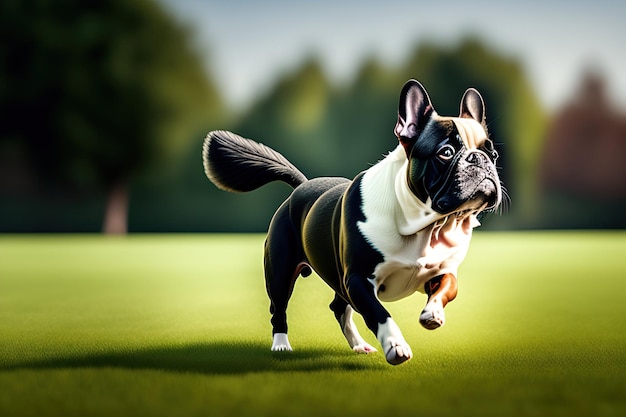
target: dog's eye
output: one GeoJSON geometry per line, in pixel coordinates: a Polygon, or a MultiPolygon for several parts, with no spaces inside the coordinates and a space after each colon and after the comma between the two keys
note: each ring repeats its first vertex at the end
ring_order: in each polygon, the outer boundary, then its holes
{"type": "Polygon", "coordinates": [[[450,160],[455,154],[455,150],[452,146],[448,144],[449,145],[445,145],[439,149],[438,153],[437,153],[439,158],[445,161],[450,160]]]}

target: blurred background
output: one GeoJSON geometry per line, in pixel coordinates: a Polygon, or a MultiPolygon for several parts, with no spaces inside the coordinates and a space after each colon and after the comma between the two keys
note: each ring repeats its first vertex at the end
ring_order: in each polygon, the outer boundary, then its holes
{"type": "Polygon", "coordinates": [[[484,229],[589,228],[624,229],[626,195],[626,135],[626,53],[622,45],[626,35],[626,3],[617,0],[496,2],[478,1],[287,1],[115,0],[104,2],[69,0],[4,0],[0,5],[0,232],[264,232],[274,210],[291,191],[285,184],[273,184],[249,194],[234,195],[217,190],[204,176],[201,155],[202,142],[208,130],[227,129],[274,147],[309,176],[354,176],[397,146],[394,135],[399,91],[406,80],[414,77],[424,83],[439,114],[457,115],[461,96],[467,87],[476,87],[486,100],[488,129],[500,153],[501,175],[512,201],[504,215],[492,214],[483,219],[484,229]]]}

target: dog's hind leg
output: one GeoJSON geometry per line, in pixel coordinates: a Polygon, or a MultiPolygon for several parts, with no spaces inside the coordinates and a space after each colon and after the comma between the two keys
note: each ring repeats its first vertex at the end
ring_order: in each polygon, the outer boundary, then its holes
{"type": "Polygon", "coordinates": [[[264,263],[266,286],[267,293],[270,299],[270,308],[273,337],[272,351],[292,351],[287,335],[288,331],[287,318],[287,306],[290,299],[297,279],[300,274],[307,277],[311,272],[310,266],[304,262],[300,243],[294,228],[289,219],[288,201],[278,209],[271,222],[265,245],[264,263]]]}
{"type": "Polygon", "coordinates": [[[374,347],[368,344],[361,336],[352,318],[353,312],[353,308],[342,298],[337,293],[329,308],[334,312],[336,318],[340,325],[342,331],[351,348],[358,353],[365,353],[365,354],[378,351],[374,347]]]}

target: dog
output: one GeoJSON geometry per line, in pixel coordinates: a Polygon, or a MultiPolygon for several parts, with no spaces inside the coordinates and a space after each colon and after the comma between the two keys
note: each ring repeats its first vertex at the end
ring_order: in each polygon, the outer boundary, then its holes
{"type": "Polygon", "coordinates": [[[334,290],[335,296],[330,306],[350,347],[357,353],[369,353],[378,350],[363,339],[352,318],[354,310],[359,313],[380,344],[388,363],[398,365],[410,359],[413,353],[399,328],[381,302],[399,300],[417,291],[429,296],[418,321],[427,329],[436,329],[445,323],[444,307],[457,296],[457,271],[467,252],[473,229],[480,224],[476,217],[482,212],[496,210],[501,203],[503,190],[496,167],[498,154],[487,132],[484,101],[477,90],[468,88],[461,100],[459,117],[444,117],[437,114],[425,89],[418,81],[411,79],[403,87],[400,94],[397,121],[394,132],[399,141],[397,147],[377,163],[354,178],[324,177],[309,180],[281,154],[264,145],[226,131],[211,131],[203,142],[203,162],[206,175],[218,188],[233,192],[251,191],[273,181],[282,181],[293,187],[293,191],[277,210],[271,220],[264,248],[264,268],[267,292],[269,296],[273,336],[272,351],[290,351],[286,311],[297,277],[310,275],[314,271],[334,290]]]}

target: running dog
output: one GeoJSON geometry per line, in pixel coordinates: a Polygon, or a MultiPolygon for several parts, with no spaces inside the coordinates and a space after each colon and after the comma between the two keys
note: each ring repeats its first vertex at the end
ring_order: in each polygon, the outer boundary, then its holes
{"type": "Polygon", "coordinates": [[[203,159],[206,176],[221,190],[246,193],[273,181],[283,181],[295,189],[276,211],[270,223],[264,251],[264,269],[273,330],[272,351],[290,351],[286,312],[296,279],[315,271],[336,293],[330,306],[351,348],[358,353],[376,352],[359,333],[352,318],[354,310],[362,315],[368,328],[375,334],[388,362],[397,365],[411,359],[412,353],[399,328],[381,302],[401,299],[417,291],[427,294],[428,299],[419,319],[425,329],[436,329],[445,323],[444,307],[457,296],[457,271],[467,252],[473,229],[480,224],[477,219],[479,212],[496,210],[502,200],[502,188],[496,167],[497,153],[487,133],[484,101],[476,89],[467,89],[461,100],[459,117],[444,117],[437,114],[424,87],[417,80],[409,80],[401,90],[395,134],[399,141],[398,146],[383,159],[351,180],[337,177],[322,177],[309,180],[279,153],[263,145],[226,131],[212,131],[206,137],[203,148],[203,159]]]}

